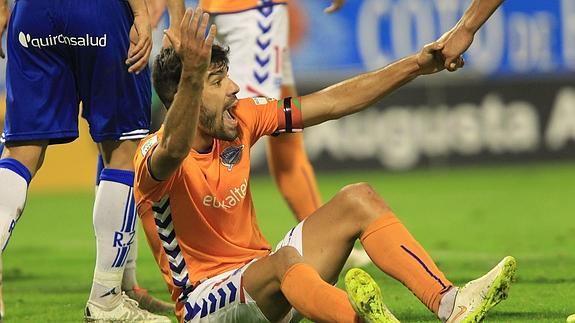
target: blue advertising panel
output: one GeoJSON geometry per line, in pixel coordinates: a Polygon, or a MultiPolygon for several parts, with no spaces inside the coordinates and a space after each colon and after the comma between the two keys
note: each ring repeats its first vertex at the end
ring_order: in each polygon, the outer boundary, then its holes
{"type": "MultiPolygon", "coordinates": [[[[341,70],[356,72],[377,68],[417,51],[425,44],[434,41],[454,25],[469,5],[470,0],[365,0],[361,1],[347,1],[343,9],[335,15],[323,14],[327,1],[299,1],[292,4],[300,7],[294,17],[303,30],[301,40],[292,46],[292,55],[296,72],[302,73],[341,70]]],[[[466,70],[481,75],[497,75],[508,76],[538,73],[567,73],[575,70],[575,0],[507,0],[494,14],[477,35],[473,45],[466,54],[466,70]]]]}
{"type": "MultiPolygon", "coordinates": [[[[454,25],[469,5],[470,0],[348,0],[340,11],[331,15],[322,12],[329,4],[330,0],[290,0],[292,27],[292,61],[298,76],[330,74],[349,74],[377,68],[417,51],[425,44],[435,40],[454,25]]],[[[473,45],[465,55],[466,63],[465,73],[488,76],[511,76],[529,74],[563,74],[575,71],[575,0],[506,0],[477,35],[473,45]]],[[[167,14],[154,31],[154,48],[152,58],[160,47],[163,29],[167,27],[167,14]]],[[[4,89],[5,60],[0,60],[0,86],[4,89]]],[[[193,6],[197,1],[187,0],[185,5],[193,6]]]]}

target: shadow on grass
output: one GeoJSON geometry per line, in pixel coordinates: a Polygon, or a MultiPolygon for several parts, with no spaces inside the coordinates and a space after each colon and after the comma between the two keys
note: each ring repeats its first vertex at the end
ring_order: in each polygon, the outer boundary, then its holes
{"type": "Polygon", "coordinates": [[[43,279],[42,277],[33,275],[28,271],[26,272],[20,268],[10,268],[12,269],[4,270],[3,273],[3,281],[8,282],[20,281],[37,280],[43,279]]]}

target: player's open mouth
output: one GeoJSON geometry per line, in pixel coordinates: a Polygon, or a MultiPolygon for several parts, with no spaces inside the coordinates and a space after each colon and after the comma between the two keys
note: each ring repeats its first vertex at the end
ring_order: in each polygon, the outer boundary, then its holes
{"type": "Polygon", "coordinates": [[[232,109],[236,107],[238,101],[236,100],[224,110],[223,115],[224,122],[229,124],[230,126],[235,127],[237,126],[237,121],[234,116],[232,110],[232,109]]]}
{"type": "Polygon", "coordinates": [[[234,117],[230,111],[230,109],[226,109],[228,110],[225,110],[223,114],[225,120],[226,119],[231,120],[235,120],[235,118],[234,117]]]}

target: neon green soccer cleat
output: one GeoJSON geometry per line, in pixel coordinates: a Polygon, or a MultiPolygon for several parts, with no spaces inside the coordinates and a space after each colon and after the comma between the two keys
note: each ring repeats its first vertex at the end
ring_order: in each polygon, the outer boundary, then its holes
{"type": "Polygon", "coordinates": [[[449,323],[472,323],[481,322],[484,318],[487,312],[501,301],[507,298],[509,289],[511,284],[515,279],[516,261],[513,257],[508,256],[498,263],[493,269],[483,276],[466,284],[464,287],[460,288],[455,299],[454,310],[446,322],[449,323]]]}
{"type": "Polygon", "coordinates": [[[345,276],[345,284],[349,300],[356,313],[367,323],[392,323],[399,322],[384,304],[380,288],[375,281],[371,278],[369,274],[362,270],[357,268],[353,268],[348,271],[345,276]]]}
{"type": "Polygon", "coordinates": [[[575,314],[573,314],[569,316],[566,321],[568,323],[575,323],[575,314]]]}

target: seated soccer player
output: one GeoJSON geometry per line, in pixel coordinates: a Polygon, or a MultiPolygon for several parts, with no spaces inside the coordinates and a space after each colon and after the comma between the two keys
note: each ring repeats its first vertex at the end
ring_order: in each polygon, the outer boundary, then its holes
{"type": "Polygon", "coordinates": [[[420,52],[373,72],[364,74],[303,97],[275,100],[264,98],[236,99],[238,87],[227,75],[227,51],[213,43],[215,26],[210,26],[207,38],[208,15],[197,9],[187,11],[181,25],[181,40],[170,37],[175,48],[163,49],[154,62],[154,85],[168,112],[162,129],[142,141],[134,160],[136,171],[135,196],[148,240],[174,299],[179,320],[185,322],[288,322],[294,309],[309,319],[319,322],[398,322],[384,305],[377,286],[362,270],[352,269],[346,276],[347,293],[333,286],[355,242],[358,238],[376,266],[405,285],[440,319],[447,322],[480,321],[489,309],[505,298],[515,271],[515,260],[508,256],[484,276],[459,289],[450,282],[419,243],[414,239],[385,201],[366,183],[346,186],[329,201],[288,233],[273,252],[258,227],[250,190],[250,148],[261,136],[295,131],[360,111],[416,77],[441,71],[444,63],[436,54],[442,47],[436,43],[426,45],[420,52]]]}

